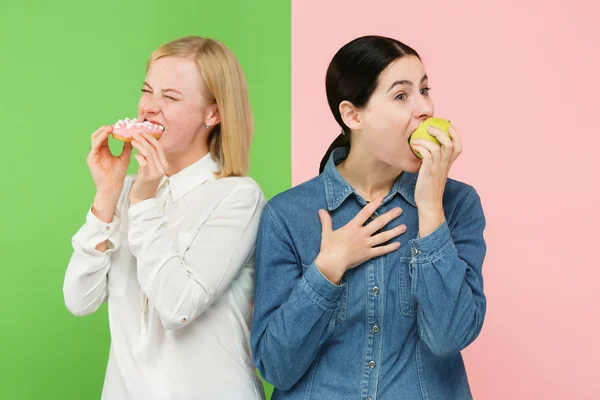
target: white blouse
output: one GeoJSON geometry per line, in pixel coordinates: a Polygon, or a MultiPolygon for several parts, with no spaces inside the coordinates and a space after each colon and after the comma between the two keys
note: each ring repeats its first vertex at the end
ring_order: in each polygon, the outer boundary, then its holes
{"type": "Polygon", "coordinates": [[[249,339],[254,285],[254,252],[259,220],[265,201],[259,186],[249,177],[231,177],[216,179],[213,174],[219,166],[208,155],[162,182],[156,197],[129,206],[129,195],[135,176],[127,176],[113,221],[107,225],[89,212],[85,223],[72,239],[74,252],[68,266],[63,289],[66,306],[75,315],[82,316],[94,312],[107,298],[111,338],[110,352],[102,396],[104,400],[129,399],[164,399],[175,400],[210,399],[265,399],[262,384],[256,373],[250,353],[249,339]],[[96,246],[108,239],[110,248],[104,253],[95,250],[96,246]]]}

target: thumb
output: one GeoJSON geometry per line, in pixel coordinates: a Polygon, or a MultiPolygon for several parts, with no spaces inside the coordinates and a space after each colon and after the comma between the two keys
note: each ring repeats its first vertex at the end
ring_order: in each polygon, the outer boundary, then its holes
{"type": "Polygon", "coordinates": [[[123,147],[121,155],[120,154],[119,158],[125,158],[129,159],[131,155],[133,146],[131,142],[125,142],[123,147]]]}
{"type": "Polygon", "coordinates": [[[319,216],[322,228],[322,232],[331,232],[332,230],[332,222],[331,217],[327,211],[323,210],[319,210],[319,216]]]}

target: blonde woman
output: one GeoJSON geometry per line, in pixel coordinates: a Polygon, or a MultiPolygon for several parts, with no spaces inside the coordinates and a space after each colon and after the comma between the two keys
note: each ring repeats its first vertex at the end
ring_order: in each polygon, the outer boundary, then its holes
{"type": "Polygon", "coordinates": [[[111,337],[111,345],[102,399],[264,399],[264,393],[249,352],[249,331],[254,283],[254,250],[259,220],[265,200],[258,185],[246,175],[253,125],[245,79],[237,59],[225,46],[213,40],[197,37],[185,37],[163,45],[150,56],[136,118],[165,127],[161,139],[135,134],[132,143],[126,143],[120,156],[111,155],[107,138],[112,132],[112,126],[102,127],[92,134],[90,152],[87,160],[96,188],[96,194],[85,223],[72,239],[74,252],[68,266],[64,283],[65,304],[72,313],[79,316],[90,314],[107,300],[111,337]],[[138,175],[126,176],[132,149],[137,148],[138,175]]]}

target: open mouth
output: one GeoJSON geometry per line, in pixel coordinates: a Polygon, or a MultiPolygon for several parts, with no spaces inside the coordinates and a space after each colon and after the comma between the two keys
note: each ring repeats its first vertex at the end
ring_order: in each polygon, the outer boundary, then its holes
{"type": "Polygon", "coordinates": [[[413,135],[418,127],[412,131],[407,140],[408,146],[409,144],[410,152],[415,160],[421,160],[417,155],[411,144],[411,139],[413,135]]]}
{"type": "Polygon", "coordinates": [[[152,130],[159,130],[163,133],[165,129],[164,126],[157,122],[152,120],[146,119],[142,122],[142,123],[145,128],[152,130]]]}

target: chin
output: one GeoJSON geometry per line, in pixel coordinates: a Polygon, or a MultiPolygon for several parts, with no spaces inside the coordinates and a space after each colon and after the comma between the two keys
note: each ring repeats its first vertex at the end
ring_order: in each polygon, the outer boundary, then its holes
{"type": "Polygon", "coordinates": [[[416,173],[420,171],[419,170],[421,166],[421,161],[416,162],[405,160],[401,161],[393,164],[392,166],[400,171],[412,173],[416,173]]]}
{"type": "Polygon", "coordinates": [[[161,145],[165,153],[168,154],[173,153],[175,149],[172,142],[171,142],[168,137],[166,140],[162,139],[159,142],[161,145]]]}
{"type": "Polygon", "coordinates": [[[421,162],[419,162],[418,165],[413,164],[408,167],[409,168],[405,168],[402,170],[411,173],[418,173],[420,169],[421,165],[421,162]]]}
{"type": "Polygon", "coordinates": [[[397,154],[401,154],[400,156],[394,157],[393,162],[390,163],[391,166],[400,170],[412,173],[416,173],[419,171],[422,164],[422,160],[415,155],[408,145],[406,148],[402,148],[397,154]]]}

